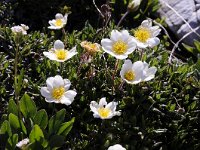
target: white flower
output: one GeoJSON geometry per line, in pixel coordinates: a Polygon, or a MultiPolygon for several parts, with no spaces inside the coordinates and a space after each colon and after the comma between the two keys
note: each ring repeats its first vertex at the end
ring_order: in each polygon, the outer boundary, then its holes
{"type": "Polygon", "coordinates": [[[14,34],[20,34],[20,33],[24,35],[28,34],[27,33],[27,29],[28,31],[29,27],[23,24],[22,24],[19,26],[20,25],[12,27],[11,29],[14,34]]]}
{"type": "Polygon", "coordinates": [[[62,41],[58,40],[56,40],[54,44],[54,48],[48,52],[43,52],[43,54],[51,60],[55,60],[59,62],[63,62],[69,59],[75,55],[77,54],[76,47],[73,48],[69,51],[64,49],[64,45],[62,41]]]}
{"type": "Polygon", "coordinates": [[[59,29],[63,28],[66,24],[67,22],[68,14],[67,13],[63,16],[62,14],[58,13],[55,15],[55,19],[49,21],[50,26],[47,28],[52,29],[59,29]]]}
{"type": "Polygon", "coordinates": [[[137,44],[137,45],[138,48],[142,48],[151,47],[151,48],[159,44],[160,42],[159,38],[155,37],[160,33],[161,29],[159,29],[159,26],[152,26],[152,21],[150,20],[144,20],[138,28],[134,32],[134,40],[137,44]]]}
{"type": "Polygon", "coordinates": [[[119,144],[115,144],[115,145],[109,147],[108,150],[127,150],[119,144]]]}
{"type": "Polygon", "coordinates": [[[121,78],[127,82],[127,83],[132,84],[136,84],[142,81],[142,73],[143,63],[140,61],[138,61],[133,64],[132,64],[131,60],[127,59],[129,60],[125,60],[124,65],[123,63],[122,68],[120,72],[121,78]]]}
{"type": "Polygon", "coordinates": [[[63,79],[61,76],[57,75],[54,77],[49,77],[46,81],[47,87],[42,87],[40,91],[43,97],[44,95],[46,102],[53,103],[51,102],[64,104],[66,105],[70,105],[74,100],[74,98],[76,95],[77,94],[76,91],[72,90],[67,90],[70,88],[71,82],[67,79],[63,79]]]}
{"type": "Polygon", "coordinates": [[[116,30],[112,30],[111,34],[110,39],[106,38],[101,40],[102,49],[106,52],[115,57],[118,59],[126,59],[128,56],[130,54],[135,50],[136,46],[136,44],[133,37],[129,34],[127,30],[124,30],[120,32],[116,30]]]}
{"type": "Polygon", "coordinates": [[[122,115],[121,114],[120,111],[116,111],[116,107],[118,104],[117,102],[113,102],[113,101],[107,104],[106,99],[105,97],[104,97],[100,99],[99,104],[95,101],[91,101],[90,106],[91,111],[95,114],[92,115],[96,118],[107,119],[113,118],[112,117],[117,115],[118,116],[122,115]]]}
{"type": "Polygon", "coordinates": [[[137,84],[143,81],[148,81],[154,78],[155,76],[156,71],[157,71],[156,67],[152,67],[148,68],[149,65],[145,62],[139,61],[137,61],[132,64],[131,60],[127,59],[129,60],[125,60],[124,64],[122,66],[122,70],[121,68],[120,74],[121,78],[127,82],[127,83],[132,84],[137,84]]]}
{"type": "Polygon", "coordinates": [[[30,139],[26,138],[22,140],[16,144],[17,147],[21,149],[26,146],[29,142],[29,140],[30,139]]]}

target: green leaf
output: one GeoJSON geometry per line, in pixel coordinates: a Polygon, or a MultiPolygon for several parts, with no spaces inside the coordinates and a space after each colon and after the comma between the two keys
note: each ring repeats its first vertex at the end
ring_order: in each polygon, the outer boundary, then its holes
{"type": "Polygon", "coordinates": [[[190,105],[190,109],[193,110],[196,106],[196,101],[192,102],[190,105]]]}
{"type": "Polygon", "coordinates": [[[43,133],[41,129],[38,125],[34,125],[34,126],[29,136],[30,142],[33,143],[36,141],[40,142],[41,143],[44,137],[43,133]]]}
{"type": "Polygon", "coordinates": [[[8,114],[12,113],[16,115],[18,115],[18,109],[16,104],[14,100],[12,98],[10,101],[9,99],[8,110],[8,114]]]}
{"type": "Polygon", "coordinates": [[[10,128],[10,124],[6,119],[2,124],[0,130],[0,134],[3,134],[8,133],[9,136],[13,135],[12,134],[11,127],[10,128]]]}
{"type": "Polygon", "coordinates": [[[19,106],[20,104],[20,109],[23,114],[25,118],[30,118],[28,117],[33,118],[35,116],[36,110],[36,106],[34,102],[30,97],[29,95],[25,93],[21,99],[20,102],[19,106]]]}
{"type": "Polygon", "coordinates": [[[45,129],[48,123],[48,116],[45,110],[43,109],[39,111],[38,111],[35,116],[34,119],[34,124],[38,124],[42,129],[45,129]]]}
{"type": "Polygon", "coordinates": [[[194,40],[194,44],[196,48],[196,50],[199,54],[200,52],[200,42],[196,40],[194,40]]]}
{"type": "Polygon", "coordinates": [[[176,104],[171,104],[170,109],[170,111],[174,111],[176,107],[176,104]]]}
{"type": "Polygon", "coordinates": [[[65,141],[65,137],[60,135],[54,135],[50,138],[49,143],[49,147],[50,145],[51,149],[56,147],[57,148],[61,147],[64,143],[65,141]]]}
{"type": "Polygon", "coordinates": [[[185,49],[193,54],[194,54],[194,47],[192,47],[183,43],[181,44],[185,47],[183,48],[187,48],[185,49]]]}
{"type": "Polygon", "coordinates": [[[14,150],[16,147],[17,142],[18,144],[18,134],[15,134],[10,137],[9,138],[6,145],[6,149],[9,150],[14,150]]]}
{"type": "Polygon", "coordinates": [[[75,118],[72,118],[70,121],[63,123],[59,129],[57,134],[59,135],[63,135],[66,136],[71,130],[72,129],[75,118]]]}
{"type": "Polygon", "coordinates": [[[15,115],[11,113],[9,115],[9,122],[12,128],[13,127],[15,129],[19,129],[20,127],[20,123],[19,118],[15,115]]]}
{"type": "Polygon", "coordinates": [[[196,63],[195,67],[199,72],[200,68],[200,59],[199,57],[196,63]]]}
{"type": "Polygon", "coordinates": [[[52,133],[56,133],[59,128],[65,117],[66,110],[64,109],[61,110],[56,113],[56,115],[52,116],[50,120],[49,121],[49,132],[52,133]]]}
{"type": "Polygon", "coordinates": [[[25,127],[23,122],[21,121],[23,120],[21,120],[15,115],[11,113],[9,115],[9,122],[11,126],[12,127],[16,130],[17,130],[21,129],[26,135],[27,133],[27,131],[25,127]]]}

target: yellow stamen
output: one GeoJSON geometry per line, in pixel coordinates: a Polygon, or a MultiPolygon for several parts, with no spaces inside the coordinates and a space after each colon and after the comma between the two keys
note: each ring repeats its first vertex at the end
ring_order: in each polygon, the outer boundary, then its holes
{"type": "Polygon", "coordinates": [[[116,42],[115,42],[112,47],[112,49],[114,52],[115,53],[119,55],[123,54],[127,51],[128,45],[124,42],[120,40],[116,42]]]}
{"type": "Polygon", "coordinates": [[[124,77],[126,80],[131,81],[135,79],[135,74],[132,70],[128,70],[130,71],[125,72],[124,77]]]}
{"type": "Polygon", "coordinates": [[[56,19],[55,25],[59,27],[63,25],[63,23],[61,19],[56,19]]]}
{"type": "Polygon", "coordinates": [[[151,33],[149,29],[143,27],[139,27],[135,32],[134,30],[134,35],[139,41],[144,43],[145,42],[151,37],[151,33]]]}
{"type": "Polygon", "coordinates": [[[55,50],[55,52],[57,59],[62,60],[64,60],[67,56],[67,51],[66,51],[63,49],[58,49],[60,50],[55,50]]]}
{"type": "Polygon", "coordinates": [[[112,111],[108,108],[106,108],[102,107],[98,109],[98,112],[101,118],[107,118],[111,112],[112,111]]]}
{"type": "Polygon", "coordinates": [[[63,95],[65,91],[64,87],[56,87],[58,88],[54,88],[52,91],[52,97],[57,100],[61,100],[60,99],[63,95]]]}

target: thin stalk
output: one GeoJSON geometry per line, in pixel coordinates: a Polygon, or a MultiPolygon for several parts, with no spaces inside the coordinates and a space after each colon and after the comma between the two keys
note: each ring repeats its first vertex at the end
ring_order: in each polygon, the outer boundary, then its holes
{"type": "Polygon", "coordinates": [[[117,71],[118,67],[119,61],[118,58],[115,63],[115,66],[114,71],[112,77],[113,82],[112,91],[112,96],[114,93],[114,89],[115,83],[114,79],[115,81],[115,75],[117,71]]]}
{"type": "Polygon", "coordinates": [[[117,25],[118,28],[122,22],[129,13],[131,11],[127,10],[126,12],[121,18],[117,25]]]}
{"type": "Polygon", "coordinates": [[[89,59],[89,54],[87,53],[83,53],[80,57],[80,63],[78,67],[77,76],[81,75],[80,74],[80,73],[83,63],[89,59]]]}
{"type": "Polygon", "coordinates": [[[65,48],[67,45],[66,44],[68,43],[67,38],[67,34],[64,28],[62,28],[62,32],[64,40],[65,48]]]}
{"type": "MultiPolygon", "coordinates": [[[[17,42],[15,52],[14,68],[14,86],[15,96],[15,100],[17,104],[18,110],[18,117],[20,121],[22,117],[21,116],[19,102],[19,92],[20,92],[18,88],[17,90],[17,86],[18,82],[17,84],[18,72],[17,74],[18,70],[18,66],[19,52],[19,45],[17,42]]],[[[19,123],[21,127],[21,123],[19,121],[19,123]]]]}
{"type": "Polygon", "coordinates": [[[63,67],[63,62],[60,62],[60,74],[63,75],[63,71],[64,65],[63,67]]]}
{"type": "Polygon", "coordinates": [[[19,103],[19,93],[17,89],[17,77],[18,73],[17,75],[18,69],[18,56],[19,48],[19,44],[17,44],[16,47],[15,53],[14,68],[14,85],[15,95],[15,99],[17,103],[18,105],[19,103]]]}
{"type": "Polygon", "coordinates": [[[142,60],[143,54],[144,50],[143,52],[143,49],[138,49],[140,56],[140,60],[142,60]]]}
{"type": "Polygon", "coordinates": [[[121,91],[123,86],[125,82],[126,81],[122,81],[120,85],[119,86],[119,90],[121,91]]]}

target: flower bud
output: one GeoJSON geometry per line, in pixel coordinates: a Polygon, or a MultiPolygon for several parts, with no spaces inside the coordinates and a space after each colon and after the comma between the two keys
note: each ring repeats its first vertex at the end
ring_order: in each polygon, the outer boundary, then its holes
{"type": "Polygon", "coordinates": [[[141,0],[132,0],[128,5],[128,9],[127,7],[128,10],[133,12],[138,10],[139,6],[140,6],[141,0]]]}

